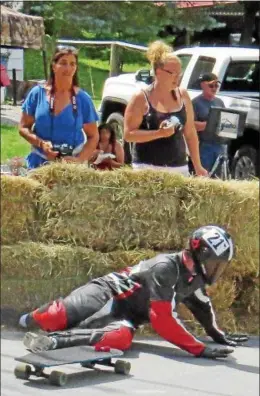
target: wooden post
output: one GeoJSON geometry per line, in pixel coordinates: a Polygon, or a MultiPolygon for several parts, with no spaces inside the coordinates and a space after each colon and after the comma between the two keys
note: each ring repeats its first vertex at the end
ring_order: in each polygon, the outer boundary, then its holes
{"type": "Polygon", "coordinates": [[[45,79],[47,82],[48,77],[47,64],[47,60],[46,51],[44,48],[42,51],[43,60],[43,64],[44,72],[45,79]]]}
{"type": "Polygon", "coordinates": [[[13,98],[13,105],[16,106],[17,104],[17,84],[16,73],[16,69],[12,69],[12,82],[13,98]]]}
{"type": "Polygon", "coordinates": [[[185,40],[185,46],[190,46],[191,38],[191,32],[187,30],[186,29],[185,40]]]}
{"type": "Polygon", "coordinates": [[[110,77],[115,76],[117,76],[119,73],[120,75],[120,52],[118,46],[115,44],[111,44],[110,63],[110,77]]]}

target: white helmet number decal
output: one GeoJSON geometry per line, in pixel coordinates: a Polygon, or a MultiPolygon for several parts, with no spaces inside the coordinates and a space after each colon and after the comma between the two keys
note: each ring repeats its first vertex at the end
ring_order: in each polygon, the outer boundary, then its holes
{"type": "Polygon", "coordinates": [[[223,235],[216,230],[209,230],[202,237],[209,246],[213,249],[217,256],[219,256],[225,252],[226,250],[230,248],[230,244],[229,243],[223,235]]]}

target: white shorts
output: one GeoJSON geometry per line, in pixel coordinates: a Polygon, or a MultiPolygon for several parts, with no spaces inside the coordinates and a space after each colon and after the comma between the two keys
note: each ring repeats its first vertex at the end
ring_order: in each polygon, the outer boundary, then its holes
{"type": "Polygon", "coordinates": [[[140,170],[149,169],[166,171],[168,172],[181,174],[184,176],[190,176],[189,172],[188,165],[181,166],[177,167],[157,166],[153,165],[138,163],[134,163],[133,162],[132,167],[134,170],[140,170]]]}

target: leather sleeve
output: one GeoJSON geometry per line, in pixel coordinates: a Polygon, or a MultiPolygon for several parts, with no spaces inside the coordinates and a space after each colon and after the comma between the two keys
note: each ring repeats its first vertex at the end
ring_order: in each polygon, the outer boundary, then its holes
{"type": "Polygon", "coordinates": [[[205,348],[204,344],[195,338],[192,334],[188,332],[177,317],[177,313],[175,311],[175,294],[174,290],[178,277],[178,269],[175,263],[170,264],[165,262],[156,265],[154,269],[151,281],[150,310],[149,314],[150,316],[150,321],[153,328],[158,334],[166,340],[191,353],[195,355],[200,355],[205,348]]]}
{"type": "Polygon", "coordinates": [[[203,327],[208,335],[214,339],[217,343],[225,338],[225,333],[218,328],[216,321],[215,313],[210,299],[207,293],[205,288],[199,288],[191,295],[182,301],[187,307],[192,312],[194,316],[203,327]]]}
{"type": "Polygon", "coordinates": [[[152,301],[150,311],[150,318],[151,324],[154,330],[162,337],[166,340],[172,343],[194,355],[197,356],[201,354],[205,348],[205,344],[196,339],[192,334],[188,332],[177,317],[177,314],[172,315],[172,303],[165,301],[152,301]]]}

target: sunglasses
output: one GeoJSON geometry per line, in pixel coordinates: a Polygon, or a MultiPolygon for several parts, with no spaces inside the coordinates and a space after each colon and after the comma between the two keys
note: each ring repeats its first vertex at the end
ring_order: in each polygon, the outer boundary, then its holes
{"type": "Polygon", "coordinates": [[[168,70],[161,68],[161,70],[171,75],[178,77],[182,77],[183,73],[181,72],[182,73],[178,73],[174,71],[172,72],[168,70]]]}
{"type": "Polygon", "coordinates": [[[214,88],[218,88],[219,86],[219,84],[217,83],[211,83],[213,84],[208,84],[208,87],[212,89],[214,88]]]}

